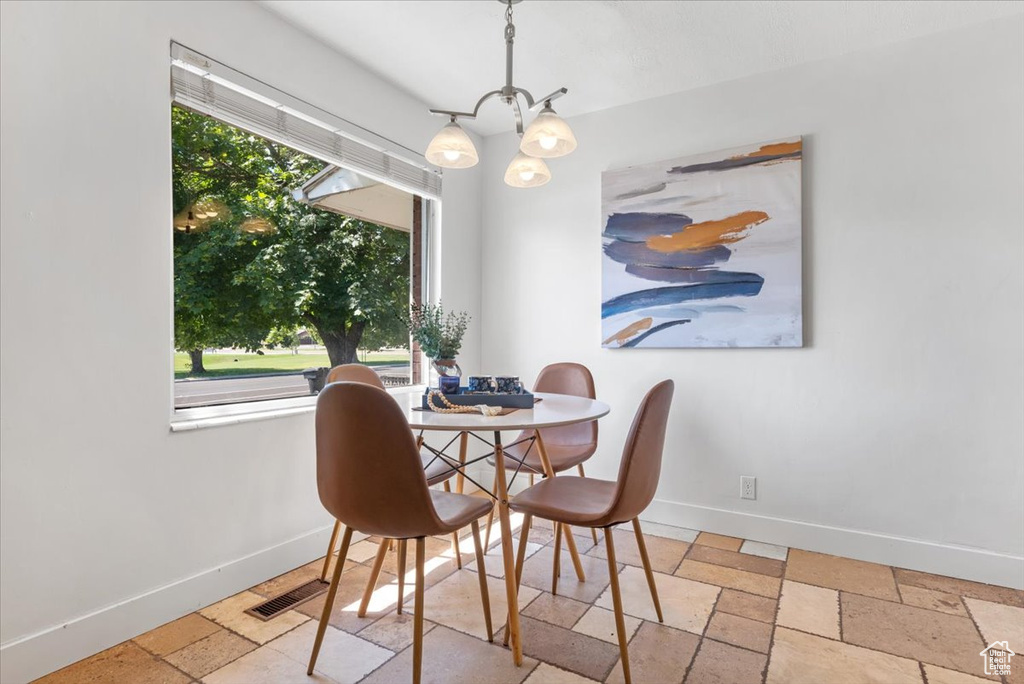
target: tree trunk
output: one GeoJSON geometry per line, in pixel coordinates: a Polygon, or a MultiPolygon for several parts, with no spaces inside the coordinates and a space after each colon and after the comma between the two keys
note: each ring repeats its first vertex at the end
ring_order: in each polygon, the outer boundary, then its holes
{"type": "Polygon", "coordinates": [[[364,322],[356,322],[349,326],[347,330],[326,330],[317,326],[317,330],[326,347],[330,361],[332,367],[343,364],[355,363],[358,359],[357,352],[365,326],[364,322]]]}
{"type": "Polygon", "coordinates": [[[188,352],[190,357],[191,367],[191,374],[205,373],[206,371],[203,364],[203,349],[198,349],[196,350],[192,350],[188,352]]]}

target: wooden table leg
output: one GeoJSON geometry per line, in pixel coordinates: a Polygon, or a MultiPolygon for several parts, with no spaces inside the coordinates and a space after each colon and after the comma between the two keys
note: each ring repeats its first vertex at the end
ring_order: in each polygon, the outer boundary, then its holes
{"type": "MultiPolygon", "coordinates": [[[[565,542],[579,582],[584,582],[586,578],[571,529],[568,525],[563,525],[562,529],[565,542]]],[[[546,477],[551,478],[555,477],[543,440],[538,429],[535,433],[538,452],[546,477]]]]}
{"type": "Polygon", "coordinates": [[[521,666],[523,658],[518,607],[515,566],[512,546],[510,517],[508,502],[509,497],[506,480],[504,458],[500,432],[494,431],[495,461],[498,497],[498,513],[502,537],[501,542],[508,608],[508,623],[513,659],[516,666],[521,666]]]}
{"type": "MultiPolygon", "coordinates": [[[[466,460],[469,436],[467,432],[462,432],[460,436],[459,459],[460,464],[464,467],[466,460]]],[[[456,493],[462,494],[464,489],[464,475],[461,468],[456,475],[456,493]]]]}

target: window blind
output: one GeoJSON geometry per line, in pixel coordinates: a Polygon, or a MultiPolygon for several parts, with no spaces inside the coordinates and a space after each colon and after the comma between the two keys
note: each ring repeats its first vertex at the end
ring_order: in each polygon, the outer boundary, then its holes
{"type": "MultiPolygon", "coordinates": [[[[171,89],[174,102],[227,123],[376,180],[430,199],[441,199],[441,175],[435,171],[412,161],[416,154],[403,155],[388,148],[386,140],[323,111],[323,116],[312,116],[284,102],[290,98],[268,86],[261,87],[259,92],[252,88],[255,81],[179,44],[172,43],[171,60],[171,89]],[[377,138],[378,144],[368,142],[366,138],[377,138]]],[[[393,142],[391,148],[402,147],[393,142]]]]}

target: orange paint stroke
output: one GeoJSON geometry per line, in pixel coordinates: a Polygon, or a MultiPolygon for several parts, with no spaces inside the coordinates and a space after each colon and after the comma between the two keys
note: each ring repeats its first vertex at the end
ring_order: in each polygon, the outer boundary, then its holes
{"type": "Polygon", "coordinates": [[[789,154],[802,151],[802,140],[799,140],[791,143],[777,143],[765,145],[753,152],[735,157],[731,157],[731,159],[740,159],[753,157],[770,156],[789,154]]]}
{"type": "Polygon", "coordinates": [[[653,236],[647,239],[646,244],[650,249],[665,253],[675,252],[685,250],[703,249],[736,242],[746,237],[746,231],[769,219],[768,214],[762,211],[747,211],[719,220],[692,224],[682,231],[668,235],[653,236]]]}
{"type": "Polygon", "coordinates": [[[623,344],[639,333],[650,328],[653,321],[652,317],[648,317],[637,321],[624,328],[607,339],[602,343],[605,345],[615,342],[623,344]]]}

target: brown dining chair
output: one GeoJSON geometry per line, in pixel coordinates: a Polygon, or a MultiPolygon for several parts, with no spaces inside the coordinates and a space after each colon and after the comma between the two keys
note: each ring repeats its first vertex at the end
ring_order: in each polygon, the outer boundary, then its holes
{"type": "MultiPolygon", "coordinates": [[[[585,476],[583,463],[595,453],[598,440],[598,421],[541,429],[541,434],[545,451],[555,474],[576,468],[580,476],[585,476]]],[[[592,373],[583,364],[563,362],[548,365],[540,371],[533,391],[571,395],[593,399],[597,397],[592,373]]],[[[545,476],[538,445],[530,439],[536,435],[536,431],[531,429],[522,432],[505,451],[505,470],[514,470],[520,467],[519,461],[523,462],[521,470],[529,475],[529,485],[533,485],[535,475],[545,476]]],[[[556,593],[560,570],[558,556],[561,544],[562,530],[556,526],[556,558],[553,569],[552,593],[556,593]]],[[[566,542],[580,580],[583,581],[582,569],[570,530],[565,528],[566,542]]],[[[493,509],[485,526],[485,547],[489,544],[490,531],[493,518],[493,509]]],[[[594,543],[598,544],[597,531],[591,528],[594,543]]],[[[490,458],[489,463],[494,464],[494,459],[490,458]]]]}
{"type": "Polygon", "coordinates": [[[649,587],[659,621],[664,622],[656,586],[638,517],[653,500],[659,479],[668,416],[674,389],[673,380],[665,380],[652,388],[641,402],[625,442],[617,480],[608,481],[584,477],[549,478],[515,496],[510,503],[511,509],[524,514],[516,565],[516,582],[520,581],[525,558],[526,540],[534,517],[569,525],[604,529],[613,606],[624,677],[627,684],[630,680],[627,643],[615,555],[612,526],[631,521],[649,587]]]}
{"type": "MultiPolygon", "coordinates": [[[[385,388],[378,374],[366,365],[352,363],[335,366],[328,372],[326,384],[345,381],[362,383],[384,390],[385,388]]],[[[450,491],[449,481],[456,471],[440,458],[424,457],[423,461],[428,487],[443,483],[446,491],[450,491]]],[[[341,523],[335,520],[322,570],[321,580],[325,581],[328,575],[330,562],[340,533],[341,523]]],[[[392,546],[392,540],[386,539],[381,542],[374,565],[373,582],[379,573],[385,559],[387,550],[392,546]]],[[[452,537],[452,550],[458,569],[462,567],[458,530],[452,537]]],[[[373,590],[371,586],[364,596],[364,600],[360,610],[360,616],[365,615],[373,590]]],[[[399,553],[400,569],[404,576],[405,562],[405,546],[400,543],[399,553]]],[[[417,447],[422,446],[422,438],[417,438],[417,447]]],[[[401,594],[398,612],[401,613],[401,594]]]]}
{"type": "Polygon", "coordinates": [[[355,382],[337,382],[326,386],[318,397],[315,421],[316,432],[317,482],[319,497],[326,510],[345,526],[338,561],[335,566],[306,673],[312,675],[331,613],[354,530],[388,539],[415,540],[416,572],[414,607],[413,682],[419,684],[422,664],[425,538],[434,535],[447,535],[468,525],[472,527],[482,602],[488,639],[493,640],[483,549],[480,542],[479,521],[491,507],[491,502],[483,498],[429,489],[417,445],[401,408],[383,389],[355,382]]]}

